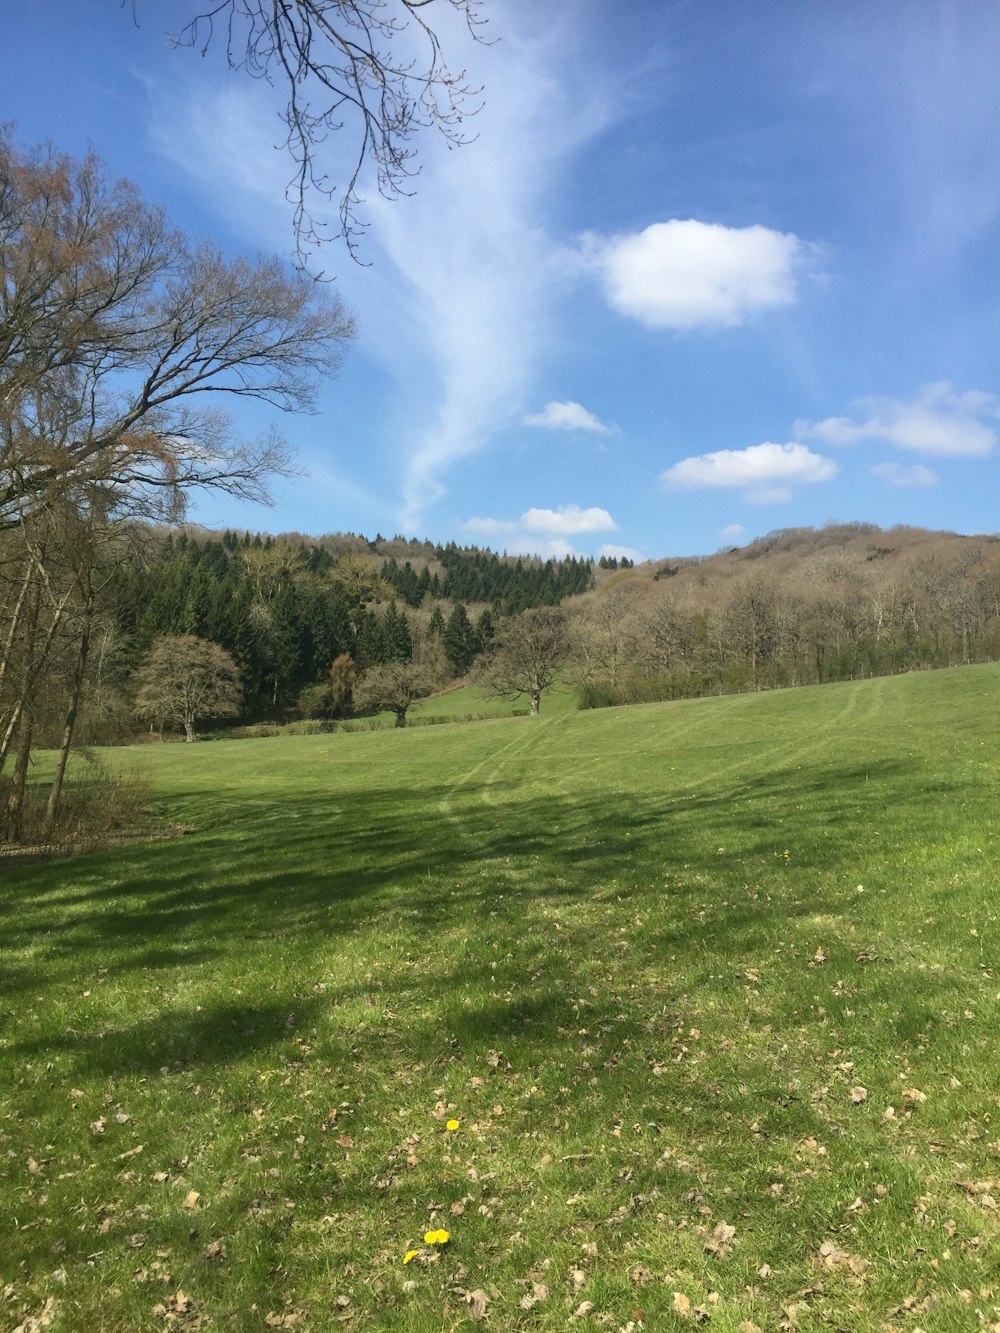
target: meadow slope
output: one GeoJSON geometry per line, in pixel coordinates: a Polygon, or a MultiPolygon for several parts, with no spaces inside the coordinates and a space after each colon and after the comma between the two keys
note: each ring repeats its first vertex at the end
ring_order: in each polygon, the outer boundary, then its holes
{"type": "Polygon", "coordinates": [[[987,666],[774,693],[420,729],[111,751],[107,763],[150,770],[159,818],[186,826],[185,836],[47,864],[7,868],[0,883],[0,1329],[90,1330],[328,1328],[654,1329],[920,1331],[1000,1328],[1000,1098],[998,1094],[997,855],[999,667],[987,666]]]}

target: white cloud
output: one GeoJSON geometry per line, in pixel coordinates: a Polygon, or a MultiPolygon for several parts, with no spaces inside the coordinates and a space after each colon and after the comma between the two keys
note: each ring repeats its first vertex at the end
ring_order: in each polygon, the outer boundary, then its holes
{"type": "Polygon", "coordinates": [[[901,448],[944,457],[982,457],[992,452],[998,434],[991,422],[1000,418],[1000,397],[978,391],[956,392],[948,381],[925,385],[910,401],[887,397],[866,397],[853,404],[854,416],[833,417],[819,422],[800,421],[795,424],[796,435],[834,445],[847,445],[866,440],[887,442],[901,448]]]}
{"type": "Polygon", "coordinates": [[[932,470],[922,465],[906,466],[896,463],[889,462],[872,466],[869,470],[871,474],[881,479],[888,485],[895,488],[917,487],[922,488],[937,485],[938,477],[932,470]]]}
{"type": "Polygon", "coordinates": [[[604,239],[589,235],[583,238],[584,263],[600,271],[608,300],[615,309],[651,327],[684,330],[738,326],[760,311],[793,304],[797,300],[796,279],[800,271],[815,261],[819,249],[789,233],[783,233],[758,225],[738,229],[693,220],[673,219],[651,225],[641,232],[604,239]]]}
{"type": "Polygon", "coordinates": [[[536,541],[522,544],[521,552],[527,554],[537,554],[559,560],[573,556],[578,556],[582,554],[568,542],[560,538],[552,538],[540,543],[536,541]]]}
{"type": "Polygon", "coordinates": [[[625,558],[637,564],[645,562],[648,557],[637,549],[626,546],[610,544],[604,544],[597,550],[598,557],[603,556],[620,560],[625,558]]]}
{"type": "Polygon", "coordinates": [[[661,478],[670,488],[689,491],[716,488],[734,488],[744,491],[744,499],[751,503],[766,504],[784,502],[792,496],[791,486],[797,484],[813,484],[831,480],[838,471],[837,464],[798,443],[765,443],[740,450],[722,450],[684,459],[662,473],[661,478]]]}
{"type": "Polygon", "coordinates": [[[524,416],[522,424],[529,426],[552,430],[586,430],[607,434],[613,430],[580,404],[574,401],[560,402],[553,401],[548,403],[541,413],[524,416]]]}
{"type": "MultiPolygon", "coordinates": [[[[617,525],[611,515],[604,508],[592,507],[583,509],[572,503],[552,509],[533,507],[524,512],[518,520],[507,520],[484,517],[471,518],[462,525],[466,531],[502,542],[506,550],[512,553],[535,554],[558,558],[582,554],[565,539],[574,535],[618,530],[617,525]]],[[[628,552],[632,559],[630,548],[616,548],[628,552]]],[[[601,547],[602,551],[611,551],[611,547],[601,547]]]]}
{"type": "Polygon", "coordinates": [[[605,509],[593,507],[584,510],[575,505],[560,505],[557,510],[532,508],[521,515],[521,524],[530,531],[536,532],[557,533],[562,535],[617,530],[617,525],[605,509]]]}
{"type": "Polygon", "coordinates": [[[513,521],[499,520],[487,517],[473,517],[464,522],[463,527],[470,532],[492,537],[503,537],[519,532],[519,525],[513,521]]]}
{"type": "Polygon", "coordinates": [[[724,541],[728,543],[733,543],[737,542],[745,536],[745,529],[743,525],[738,523],[733,523],[722,528],[719,533],[719,537],[724,541]]]}

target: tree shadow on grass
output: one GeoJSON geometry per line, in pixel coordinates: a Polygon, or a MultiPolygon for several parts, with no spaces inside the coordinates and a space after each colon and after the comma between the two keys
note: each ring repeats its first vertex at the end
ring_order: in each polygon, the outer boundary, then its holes
{"type": "Polygon", "coordinates": [[[253,1003],[226,1001],[193,1009],[167,1008],[151,1017],[94,1032],[66,1032],[13,1044],[18,1057],[28,1059],[62,1052],[71,1054],[75,1073],[86,1074],[141,1076],[158,1072],[171,1073],[192,1069],[211,1070],[291,1038],[298,1024],[309,1021],[317,1008],[297,1000],[290,1002],[253,1003]]]}
{"type": "MultiPolygon", "coordinates": [[[[483,914],[516,882],[517,897],[573,903],[615,883],[619,897],[630,893],[629,881],[679,875],[688,880],[748,877],[783,847],[788,835],[777,817],[795,807],[796,870],[827,869],[856,858],[859,794],[875,772],[887,818],[899,818],[894,796],[906,781],[905,765],[885,763],[833,770],[779,772],[703,793],[633,792],[623,795],[521,797],[517,783],[497,782],[464,788],[458,799],[450,787],[359,790],[341,802],[351,808],[331,819],[329,798],[309,793],[279,803],[260,837],[235,796],[219,815],[216,828],[169,842],[158,842],[39,867],[0,886],[0,951],[34,948],[46,959],[38,974],[63,961],[78,975],[92,950],[113,950],[117,967],[140,969],[184,963],[188,946],[199,956],[231,950],[235,941],[251,943],[318,929],[328,936],[355,930],[383,910],[405,910],[420,928],[432,930],[467,908],[483,914]]],[[[922,795],[936,805],[952,793],[944,784],[922,795]]]]}
{"type": "MultiPolygon", "coordinates": [[[[884,764],[780,771],[705,791],[524,795],[515,782],[384,788],[338,795],[340,810],[332,819],[328,795],[308,791],[274,804],[262,835],[235,795],[214,829],[168,843],[159,842],[41,867],[1,888],[0,949],[12,962],[0,974],[0,1000],[74,985],[99,963],[116,979],[221,965],[270,968],[267,1003],[225,1001],[198,1015],[174,1011],[103,1037],[83,1033],[15,1047],[24,1056],[47,1049],[79,1052],[81,1065],[118,1071],[162,1068],[185,1046],[195,1063],[225,1062],[281,1039],[288,1013],[309,1008],[302,996],[288,993],[273,949],[335,952],[337,939],[389,924],[394,942],[419,951],[458,921],[473,932],[473,944],[451,969],[442,964],[441,987],[491,983],[475,954],[475,934],[517,942],[524,915],[540,904],[571,916],[574,904],[607,900],[626,922],[631,898],[657,894],[658,914],[647,950],[713,957],[746,950],[776,926],[817,907],[800,887],[803,876],[855,862],[861,793],[879,791],[867,821],[890,832],[902,799],[913,801],[906,765],[884,764]],[[779,880],[785,834],[779,820],[793,807],[797,844],[794,869],[779,880]],[[768,878],[769,892],[755,897],[750,891],[756,878],[768,878]]],[[[526,1025],[511,1006],[501,1004],[475,1020],[482,1036],[522,1035],[526,1025]]],[[[392,1001],[418,1003],[426,975],[410,986],[396,973],[392,1001]]],[[[542,948],[534,962],[522,941],[519,962],[544,977],[555,964],[542,948]]],[[[944,785],[923,788],[920,799],[934,805],[954,794],[944,785]]],[[[360,982],[339,997],[344,1004],[364,991],[360,982]]]]}

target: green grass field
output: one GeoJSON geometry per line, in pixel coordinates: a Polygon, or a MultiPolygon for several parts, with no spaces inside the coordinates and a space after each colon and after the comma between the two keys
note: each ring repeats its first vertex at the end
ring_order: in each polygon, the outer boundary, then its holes
{"type": "MultiPolygon", "coordinates": [[[[505,717],[529,713],[529,701],[526,697],[516,700],[492,699],[482,686],[467,685],[417,702],[411,708],[410,715],[414,720],[430,717],[451,718],[471,715],[505,717]]],[[[557,685],[543,692],[541,707],[545,715],[576,710],[578,698],[568,686],[557,685]]]]}
{"type": "Polygon", "coordinates": [[[978,667],[794,691],[441,727],[109,752],[108,763],[149,768],[161,819],[186,825],[188,834],[85,857],[7,869],[0,881],[0,1329],[90,1330],[328,1328],[681,1330],[703,1323],[724,1332],[1000,1329],[1000,1104],[997,833],[999,668],[978,667]]]}

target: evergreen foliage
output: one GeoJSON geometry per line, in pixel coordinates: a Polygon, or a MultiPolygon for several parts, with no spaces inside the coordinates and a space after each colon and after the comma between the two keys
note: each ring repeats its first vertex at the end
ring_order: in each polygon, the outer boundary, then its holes
{"type": "Polygon", "coordinates": [[[457,601],[448,619],[443,640],[446,655],[455,675],[462,676],[470,669],[479,647],[475,630],[468,617],[465,605],[457,601]]]}
{"type": "Polygon", "coordinates": [[[570,557],[559,561],[503,558],[490,551],[460,549],[454,542],[435,549],[434,556],[444,569],[444,576],[430,575],[428,565],[417,575],[408,559],[401,566],[395,557],[388,558],[382,566],[381,576],[409,606],[418,607],[428,595],[468,603],[483,602],[494,604],[505,614],[513,614],[532,606],[555,605],[565,598],[587,591],[593,585],[593,566],[589,559],[570,557]]]}

